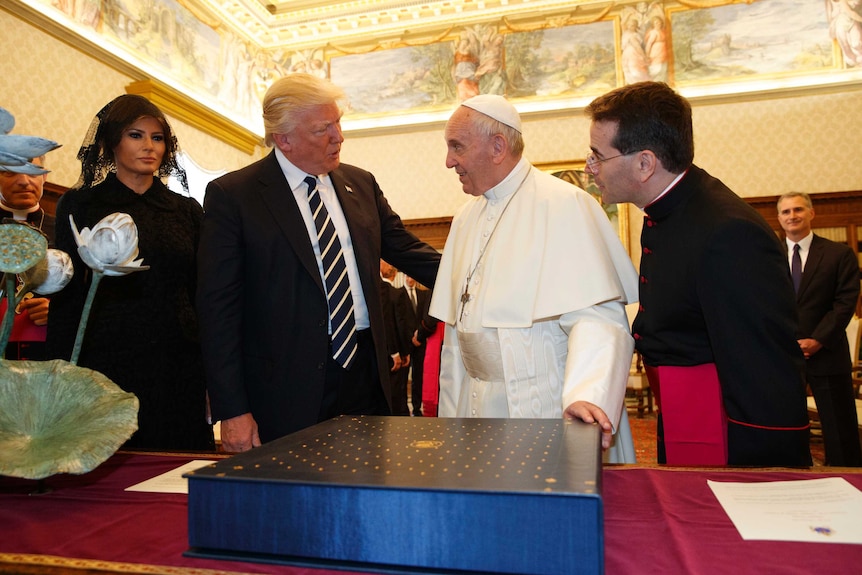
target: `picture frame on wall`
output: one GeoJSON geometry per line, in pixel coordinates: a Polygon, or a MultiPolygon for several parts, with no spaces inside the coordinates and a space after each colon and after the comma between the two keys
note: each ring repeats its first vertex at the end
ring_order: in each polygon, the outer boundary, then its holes
{"type": "Polygon", "coordinates": [[[568,182],[584,190],[599,202],[618,234],[619,238],[627,252],[630,252],[628,222],[628,204],[607,204],[602,202],[601,193],[592,176],[585,171],[586,159],[563,162],[545,163],[538,163],[534,165],[543,171],[568,182]]]}

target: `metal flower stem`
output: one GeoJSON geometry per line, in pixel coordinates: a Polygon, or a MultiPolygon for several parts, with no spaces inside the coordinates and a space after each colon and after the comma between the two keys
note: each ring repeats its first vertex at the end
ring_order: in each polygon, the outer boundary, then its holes
{"type": "Polygon", "coordinates": [[[16,278],[15,274],[6,273],[3,277],[5,278],[5,287],[4,294],[7,300],[7,309],[2,321],[2,327],[0,327],[0,357],[5,357],[5,352],[12,330],[14,322],[15,310],[15,296],[16,278]]]}
{"type": "Polygon", "coordinates": [[[77,365],[77,361],[79,357],[90,312],[98,285],[104,274],[94,268],[91,282],[83,308],[70,361],[71,365],[77,365]]]}

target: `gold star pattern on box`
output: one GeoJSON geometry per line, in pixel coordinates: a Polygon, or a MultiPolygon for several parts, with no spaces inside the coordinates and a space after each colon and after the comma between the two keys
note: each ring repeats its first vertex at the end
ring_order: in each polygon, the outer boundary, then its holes
{"type": "Polygon", "coordinates": [[[309,483],[332,483],[358,486],[449,489],[598,494],[600,471],[599,433],[595,427],[583,423],[549,419],[478,419],[354,416],[341,416],[197,471],[193,475],[309,483]]]}

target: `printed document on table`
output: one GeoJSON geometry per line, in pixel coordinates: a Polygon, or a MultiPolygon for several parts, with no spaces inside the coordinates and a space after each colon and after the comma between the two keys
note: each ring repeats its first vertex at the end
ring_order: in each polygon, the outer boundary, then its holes
{"type": "Polygon", "coordinates": [[[862,544],[862,493],[843,478],[835,477],[808,480],[747,483],[708,481],[709,486],[744,540],[770,540],[862,544]]]}
{"type": "Polygon", "coordinates": [[[188,494],[188,480],[182,476],[184,474],[216,462],[211,460],[194,460],[177,468],[132,486],[125,489],[125,491],[133,491],[159,493],[171,493],[188,494]]]}

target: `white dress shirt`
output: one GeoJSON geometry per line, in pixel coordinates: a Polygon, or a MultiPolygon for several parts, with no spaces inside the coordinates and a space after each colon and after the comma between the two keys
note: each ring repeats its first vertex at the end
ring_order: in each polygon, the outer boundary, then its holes
{"type": "Polygon", "coordinates": [[[328,174],[308,174],[291,163],[277,147],[275,155],[293,194],[303,218],[316,258],[321,279],[325,286],[325,280],[316,227],[308,200],[308,187],[304,180],[309,175],[317,177],[319,193],[324,205],[329,213],[342,247],[347,268],[354,308],[354,315],[357,330],[369,329],[370,325],[369,315],[361,283],[348,225],[328,174]]]}
{"type": "Polygon", "coordinates": [[[787,255],[789,264],[792,271],[792,262],[794,249],[794,245],[798,244],[800,247],[799,251],[802,265],[802,271],[804,271],[810,250],[811,244],[813,240],[813,232],[810,232],[806,237],[797,242],[785,238],[788,253],[787,255]]]}

